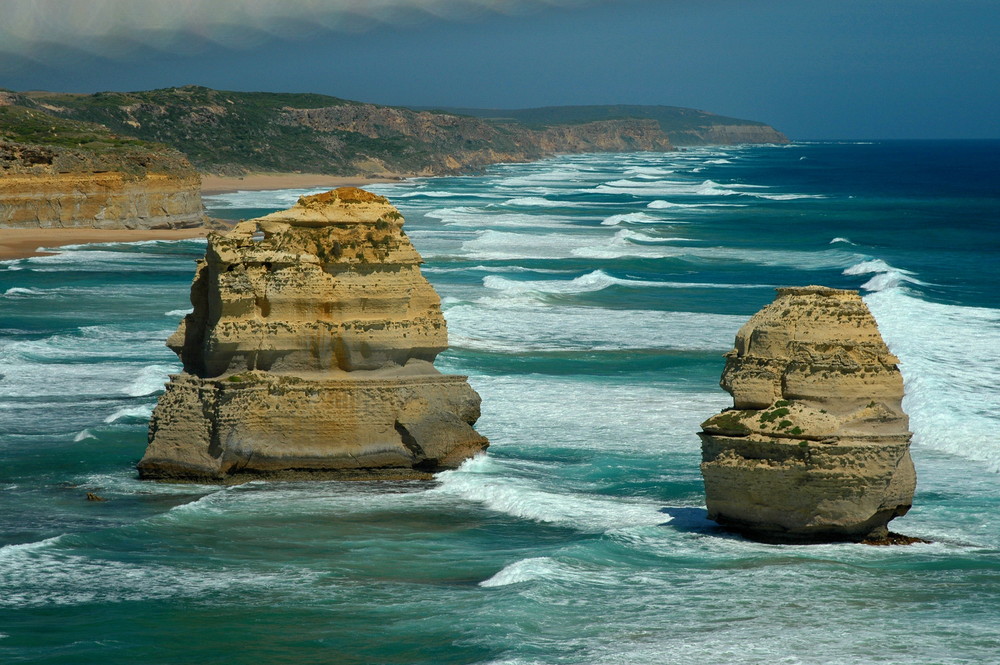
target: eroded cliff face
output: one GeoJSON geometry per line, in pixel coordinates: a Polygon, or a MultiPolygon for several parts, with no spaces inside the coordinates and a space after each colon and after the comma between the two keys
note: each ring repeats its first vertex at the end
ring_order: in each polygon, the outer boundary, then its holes
{"type": "Polygon", "coordinates": [[[194,308],[167,343],[184,362],[184,374],[172,376],[152,415],[147,452],[138,467],[143,478],[220,480],[295,473],[324,474],[336,477],[422,477],[434,470],[452,468],[489,444],[472,427],[479,415],[480,399],[464,377],[441,375],[431,363],[447,345],[447,332],[438,296],[419,271],[420,257],[402,230],[403,218],[386,199],[356,188],[343,188],[302,199],[291,209],[239,224],[229,235],[210,235],[206,258],[198,264],[191,295],[194,308]]]}
{"type": "Polygon", "coordinates": [[[0,140],[0,227],[21,228],[165,229],[201,226],[205,220],[200,194],[200,176],[179,153],[158,154],[139,149],[105,154],[84,150],[40,145],[32,145],[0,140]]]}
{"type": "MultiPolygon", "coordinates": [[[[561,153],[651,151],[670,151],[675,148],[655,120],[635,119],[618,119],[548,127],[537,129],[514,123],[490,123],[477,118],[364,104],[346,104],[329,107],[310,109],[284,108],[282,114],[283,122],[295,126],[303,126],[326,134],[329,140],[339,132],[359,134],[374,140],[398,137],[418,142],[425,148],[410,166],[423,175],[467,172],[500,162],[526,162],[561,153]]],[[[373,173],[388,173],[399,167],[400,159],[379,158],[369,153],[344,157],[350,159],[357,170],[373,173]]],[[[331,142],[330,148],[336,150],[342,147],[331,142]]]]}
{"type": "Polygon", "coordinates": [[[888,522],[910,509],[916,480],[909,449],[908,419],[901,406],[903,387],[897,359],[889,352],[878,331],[877,324],[857,292],[815,287],[778,289],[778,298],[752,317],[737,333],[736,347],[728,356],[721,384],[733,397],[735,406],[702,423],[702,467],[709,518],[760,539],[778,541],[858,540],[886,536],[888,522]]]}

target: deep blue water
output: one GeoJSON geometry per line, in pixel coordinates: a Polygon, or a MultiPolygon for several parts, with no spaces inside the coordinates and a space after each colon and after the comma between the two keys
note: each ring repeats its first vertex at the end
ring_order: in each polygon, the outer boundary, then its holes
{"type": "MultiPolygon", "coordinates": [[[[0,663],[685,663],[1000,663],[1000,443],[993,434],[1000,424],[1000,261],[1000,142],[873,142],[692,149],[670,154],[580,155],[492,168],[483,176],[424,179],[371,187],[397,204],[443,302],[452,346],[437,362],[443,371],[467,374],[484,401],[479,428],[493,442],[487,454],[429,483],[255,483],[229,488],[141,483],[132,468],[144,450],[146,422],[167,375],[180,367],[163,343],[187,308],[194,260],[205,250],[201,240],[68,247],[53,255],[0,264],[0,663]],[[934,543],[889,549],[856,545],[778,546],[752,543],[719,530],[704,517],[697,424],[731,402],[717,386],[725,352],[745,319],[773,298],[775,286],[806,284],[861,289],[904,373],[919,483],[913,510],[891,527],[934,543]],[[88,503],[87,491],[108,499],[88,503]]],[[[302,190],[208,196],[213,214],[244,219],[290,205],[302,190]]]]}

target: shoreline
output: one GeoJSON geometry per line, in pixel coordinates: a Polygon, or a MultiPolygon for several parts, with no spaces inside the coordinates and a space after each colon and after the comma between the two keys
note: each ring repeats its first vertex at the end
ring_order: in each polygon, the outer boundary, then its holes
{"type": "Polygon", "coordinates": [[[118,229],[62,228],[0,229],[0,261],[13,260],[55,254],[55,251],[38,251],[42,247],[54,248],[68,245],[117,242],[136,242],[150,240],[177,240],[206,236],[212,229],[199,227],[184,229],[141,230],[118,229]]]}
{"type": "Polygon", "coordinates": [[[252,173],[241,176],[223,176],[203,174],[201,178],[201,192],[203,196],[241,191],[257,191],[283,189],[308,189],[326,187],[332,189],[345,186],[362,187],[369,184],[396,183],[408,177],[417,177],[412,175],[393,174],[385,176],[341,176],[305,173],[252,173]]]}
{"type": "MultiPolygon", "coordinates": [[[[54,254],[54,251],[39,251],[40,247],[55,248],[67,245],[118,242],[136,242],[148,240],[177,240],[206,236],[212,229],[197,226],[197,228],[149,230],[74,228],[0,228],[0,262],[54,254]]],[[[309,189],[325,187],[332,189],[345,186],[362,187],[369,184],[396,183],[414,175],[360,176],[335,176],[323,174],[299,173],[254,173],[240,176],[201,175],[201,196],[242,191],[260,191],[282,189],[309,189]]]]}

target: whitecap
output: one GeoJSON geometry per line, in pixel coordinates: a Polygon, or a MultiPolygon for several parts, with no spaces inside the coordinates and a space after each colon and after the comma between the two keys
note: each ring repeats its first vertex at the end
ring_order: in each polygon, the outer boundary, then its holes
{"type": "Polygon", "coordinates": [[[522,583],[538,579],[544,579],[553,577],[560,566],[549,557],[532,557],[517,561],[508,565],[489,578],[479,583],[480,587],[490,588],[522,583]]]}
{"type": "Polygon", "coordinates": [[[457,496],[466,501],[480,503],[487,509],[521,519],[564,526],[585,532],[600,533],[640,525],[657,525],[667,521],[661,511],[659,502],[590,495],[581,492],[563,493],[541,488],[527,479],[514,477],[505,472],[501,466],[484,454],[463,463],[459,470],[438,473],[439,485],[427,494],[443,494],[457,496]]]}
{"type": "Polygon", "coordinates": [[[125,394],[135,397],[150,395],[162,391],[169,380],[169,373],[177,372],[178,368],[172,365],[155,364],[142,368],[128,386],[122,389],[125,394]]]}
{"type": "Polygon", "coordinates": [[[179,317],[183,317],[193,312],[193,308],[183,309],[171,310],[164,313],[164,316],[174,318],[179,317]]]}
{"type": "Polygon", "coordinates": [[[623,172],[627,175],[644,176],[660,176],[673,174],[675,171],[671,169],[667,169],[658,167],[630,167],[623,172]]]}
{"type": "Polygon", "coordinates": [[[551,207],[568,205],[569,204],[549,200],[543,197],[516,197],[504,201],[503,205],[523,207],[551,207]]]}
{"type": "Polygon", "coordinates": [[[660,199],[648,203],[646,207],[652,209],[672,209],[676,208],[683,209],[693,209],[709,207],[723,207],[718,204],[688,204],[676,203],[660,199]]]}
{"type": "Polygon", "coordinates": [[[843,271],[843,275],[864,275],[873,274],[873,277],[863,284],[861,288],[870,291],[880,291],[898,287],[905,284],[927,285],[927,283],[913,277],[914,272],[893,267],[880,259],[869,259],[851,266],[843,271]]]}
{"type": "Polygon", "coordinates": [[[729,196],[742,194],[740,192],[724,187],[718,183],[711,180],[705,180],[702,184],[695,189],[694,193],[703,196],[729,196]]]}
{"type": "Polygon", "coordinates": [[[850,245],[856,245],[846,237],[835,237],[828,243],[831,244],[842,243],[850,245]]]}
{"type": "Polygon", "coordinates": [[[46,293],[44,290],[20,287],[12,287],[6,290],[3,296],[12,298],[19,297],[27,297],[43,295],[46,293]]]}
{"type": "Polygon", "coordinates": [[[629,213],[614,215],[606,218],[600,223],[603,225],[615,226],[624,223],[649,223],[662,222],[663,220],[641,212],[629,213]]]}
{"type": "Polygon", "coordinates": [[[794,193],[782,194],[772,194],[748,193],[748,195],[764,199],[780,201],[788,200],[809,199],[823,199],[827,197],[821,195],[799,194],[794,193]]]}
{"type": "Polygon", "coordinates": [[[73,441],[74,443],[78,443],[88,439],[96,439],[97,437],[88,429],[84,429],[75,435],[73,441]]]}
{"type": "Polygon", "coordinates": [[[104,422],[109,424],[121,421],[148,421],[152,414],[152,406],[145,406],[122,407],[117,410],[109,416],[105,418],[104,422]]]}
{"type": "Polygon", "coordinates": [[[562,280],[521,281],[508,279],[493,275],[488,276],[483,279],[483,283],[486,288],[504,291],[511,294],[538,293],[563,294],[569,294],[591,292],[602,290],[612,286],[640,287],[654,287],[661,286],[660,282],[616,278],[600,270],[596,270],[568,281],[562,280]]]}

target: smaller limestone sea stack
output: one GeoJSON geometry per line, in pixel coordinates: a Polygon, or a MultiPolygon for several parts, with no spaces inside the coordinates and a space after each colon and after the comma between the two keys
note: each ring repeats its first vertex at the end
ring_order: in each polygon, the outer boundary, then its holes
{"type": "Polygon", "coordinates": [[[856,291],[813,286],[798,288],[779,288],[777,299],[753,316],[736,334],[736,348],[729,353],[720,385],[733,396],[735,406],[702,423],[702,465],[709,518],[754,538],[775,542],[813,542],[885,538],[889,521],[910,509],[916,480],[909,449],[908,419],[902,408],[903,387],[897,359],[887,349],[870,312],[856,291]]]}
{"type": "Polygon", "coordinates": [[[142,478],[223,481],[260,477],[408,478],[456,466],[489,444],[472,426],[479,417],[480,399],[464,377],[441,375],[431,363],[447,345],[447,333],[438,295],[419,271],[420,258],[402,229],[402,215],[384,198],[356,188],[343,188],[301,199],[293,208],[239,224],[227,235],[210,234],[205,260],[199,261],[191,293],[193,309],[167,343],[183,360],[184,373],[172,376],[152,415],[147,452],[137,467],[142,478]]]}

